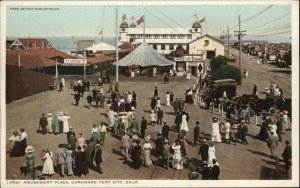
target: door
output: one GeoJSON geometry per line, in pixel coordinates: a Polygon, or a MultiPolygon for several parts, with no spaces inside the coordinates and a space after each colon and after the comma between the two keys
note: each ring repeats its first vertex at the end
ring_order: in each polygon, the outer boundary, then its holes
{"type": "Polygon", "coordinates": [[[194,66],[191,66],[191,73],[192,75],[196,75],[196,71],[197,73],[196,68],[198,67],[194,66]]]}

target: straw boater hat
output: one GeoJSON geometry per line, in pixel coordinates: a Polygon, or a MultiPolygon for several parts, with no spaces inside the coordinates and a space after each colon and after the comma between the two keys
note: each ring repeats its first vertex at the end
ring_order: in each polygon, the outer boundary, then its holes
{"type": "Polygon", "coordinates": [[[96,144],[96,148],[100,148],[102,146],[100,144],[96,144]]]}
{"type": "Polygon", "coordinates": [[[44,148],[43,151],[44,153],[45,151],[45,153],[49,151],[48,148],[44,148]]]}
{"type": "Polygon", "coordinates": [[[286,110],[283,110],[284,115],[285,114],[286,114],[290,113],[286,110]]]}
{"type": "Polygon", "coordinates": [[[166,143],[168,143],[168,140],[165,138],[163,142],[166,143]]]}
{"type": "Polygon", "coordinates": [[[145,141],[148,142],[150,141],[151,137],[149,134],[146,138],[145,136],[145,141]]]}
{"type": "Polygon", "coordinates": [[[35,150],[33,146],[30,145],[26,147],[25,152],[26,153],[34,152],[35,150]]]}
{"type": "Polygon", "coordinates": [[[49,118],[50,117],[54,115],[52,113],[48,113],[49,118]]]}
{"type": "Polygon", "coordinates": [[[218,118],[214,117],[211,119],[215,122],[219,121],[218,120],[218,118]]]}
{"type": "Polygon", "coordinates": [[[135,111],[135,107],[133,105],[131,108],[132,111],[135,111]]]}
{"type": "Polygon", "coordinates": [[[117,112],[114,112],[114,116],[117,116],[118,115],[117,112]]]}

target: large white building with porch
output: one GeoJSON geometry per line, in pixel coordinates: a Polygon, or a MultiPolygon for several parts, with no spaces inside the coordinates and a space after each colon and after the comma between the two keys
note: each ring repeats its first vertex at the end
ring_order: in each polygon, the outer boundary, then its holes
{"type": "Polygon", "coordinates": [[[161,54],[168,54],[172,51],[176,50],[176,48],[180,45],[187,50],[189,42],[190,42],[202,36],[202,28],[200,23],[194,22],[191,28],[145,28],[145,34],[144,32],[143,23],[138,27],[133,23],[129,26],[127,22],[123,21],[120,26],[120,43],[125,43],[129,42],[138,43],[142,43],[144,39],[144,33],[145,35],[145,42],[149,44],[156,50],[161,54]]]}
{"type": "Polygon", "coordinates": [[[200,37],[196,39],[189,42],[188,47],[189,54],[174,58],[175,64],[174,68],[178,75],[182,75],[183,73],[187,72],[191,73],[191,75],[199,76],[200,72],[198,68],[200,64],[203,68],[201,72],[203,75],[208,65],[204,62],[208,62],[211,59],[220,55],[224,55],[225,51],[225,46],[223,41],[206,34],[206,35],[200,37]]]}

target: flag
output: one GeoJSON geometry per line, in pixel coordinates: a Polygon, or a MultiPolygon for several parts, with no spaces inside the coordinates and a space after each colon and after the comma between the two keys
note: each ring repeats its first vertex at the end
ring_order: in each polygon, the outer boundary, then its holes
{"type": "Polygon", "coordinates": [[[199,21],[198,23],[206,22],[205,21],[205,17],[200,20],[199,21]]]}
{"type": "Polygon", "coordinates": [[[193,17],[198,17],[197,14],[197,13],[192,16],[193,17]]]}
{"type": "Polygon", "coordinates": [[[125,13],[122,17],[122,21],[124,21],[126,19],[126,15],[125,13]]]}
{"type": "Polygon", "coordinates": [[[137,20],[136,24],[137,22],[137,25],[139,25],[144,22],[144,16],[143,16],[138,20],[137,20]]]}
{"type": "Polygon", "coordinates": [[[102,29],[99,33],[99,35],[102,35],[103,34],[103,30],[102,29]]]}

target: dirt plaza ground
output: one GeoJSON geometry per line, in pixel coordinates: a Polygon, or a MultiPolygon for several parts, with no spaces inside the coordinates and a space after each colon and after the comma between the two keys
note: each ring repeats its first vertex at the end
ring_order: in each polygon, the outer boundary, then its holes
{"type": "MultiPolygon", "coordinates": [[[[43,156],[42,150],[46,147],[52,152],[56,151],[58,144],[68,142],[65,134],[54,135],[52,134],[43,135],[36,133],[38,126],[39,119],[42,113],[57,113],[62,110],[69,113],[71,117],[69,123],[73,127],[76,134],[83,133],[86,139],[90,137],[93,124],[98,124],[103,121],[108,123],[108,118],[103,114],[105,110],[93,108],[88,109],[86,99],[87,93],[86,91],[85,96],[80,102],[79,107],[75,106],[72,91],[67,80],[67,87],[63,92],[51,91],[47,91],[7,104],[6,109],[6,150],[9,150],[14,145],[8,139],[12,132],[22,127],[28,132],[28,143],[36,148],[35,154],[38,168],[42,168],[43,162],[41,159],[43,156]]],[[[275,169],[274,160],[270,158],[270,152],[265,143],[255,138],[259,131],[259,127],[255,125],[255,120],[253,117],[249,126],[248,137],[249,145],[237,144],[215,143],[216,155],[220,165],[221,173],[219,178],[225,180],[237,180],[260,179],[261,167],[264,166],[270,168],[275,169]]],[[[130,162],[124,162],[121,152],[121,141],[108,133],[103,148],[103,160],[102,167],[104,174],[100,175],[91,169],[88,175],[81,177],[81,179],[180,179],[188,179],[189,168],[179,170],[171,169],[167,170],[157,165],[157,159],[153,156],[154,165],[150,167],[142,167],[137,171],[130,166],[130,162]]],[[[131,79],[124,81],[120,80],[120,92],[135,91],[137,94],[137,100],[138,104],[136,112],[139,121],[143,115],[149,120],[150,101],[149,97],[153,95],[153,90],[156,85],[163,105],[165,102],[165,95],[167,91],[172,91],[176,97],[184,97],[184,92],[187,87],[192,87],[196,80],[195,77],[190,80],[170,80],[170,84],[164,84],[162,80],[157,79],[153,81],[143,81],[131,79]]],[[[275,78],[279,86],[283,88],[285,97],[291,97],[291,74],[273,72],[274,68],[270,65],[257,65],[255,60],[244,55],[244,62],[243,66],[249,70],[249,78],[243,80],[243,84],[238,87],[238,94],[248,93],[252,92],[253,83],[257,83],[260,97],[263,97],[264,88],[268,87],[275,78]]],[[[214,115],[224,122],[224,119],[219,112],[212,113],[212,111],[202,109],[197,105],[190,105],[186,104],[185,109],[190,115],[188,139],[192,142],[192,131],[195,126],[195,121],[200,121],[201,131],[200,138],[210,138],[212,118],[214,115]]],[[[20,172],[20,168],[24,163],[24,157],[10,157],[8,152],[6,155],[6,176],[9,180],[14,173],[18,176],[18,179],[24,179],[20,172]]],[[[200,144],[194,147],[189,145],[189,151],[188,155],[189,161],[196,165],[200,165],[200,157],[198,154],[200,144]]],[[[174,126],[174,121],[173,108],[162,105],[162,109],[165,114],[164,120],[171,126],[174,126]]],[[[161,126],[156,124],[155,126],[148,125],[145,135],[149,134],[156,140],[156,133],[161,130],[161,126]]],[[[78,179],[78,176],[67,177],[61,178],[58,174],[54,174],[50,179],[78,179]]],[[[280,156],[284,148],[284,142],[280,142],[276,153],[280,156]]],[[[283,141],[287,140],[291,140],[291,131],[287,131],[283,136],[283,141]]],[[[170,143],[173,144],[176,136],[175,130],[170,132],[170,143]]],[[[108,85],[104,85],[105,91],[108,91],[108,85]]],[[[155,147],[153,141],[151,146],[155,147]]],[[[141,145],[145,142],[142,140],[141,145]]]]}

